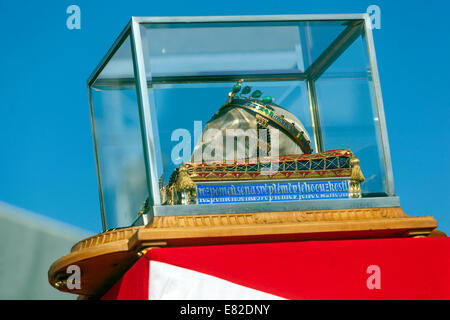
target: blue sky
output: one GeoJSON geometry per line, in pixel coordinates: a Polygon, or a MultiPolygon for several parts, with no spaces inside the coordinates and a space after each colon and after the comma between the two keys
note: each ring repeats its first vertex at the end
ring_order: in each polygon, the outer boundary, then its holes
{"type": "Polygon", "coordinates": [[[448,16],[450,5],[443,1],[251,1],[83,1],[31,1],[21,2],[0,0],[0,26],[2,43],[0,53],[0,139],[1,143],[0,172],[0,200],[31,210],[94,232],[101,232],[101,224],[96,175],[89,114],[86,80],[102,57],[132,16],[165,16],[334,13],[354,13],[365,12],[368,6],[374,4],[381,8],[381,29],[373,30],[390,143],[396,190],[405,213],[413,216],[432,215],[438,220],[438,228],[450,235],[450,219],[448,210],[449,152],[450,87],[448,77],[450,71],[448,59],[450,48],[448,16]],[[71,3],[81,7],[81,30],[69,30],[66,26],[66,9],[71,3]]]}

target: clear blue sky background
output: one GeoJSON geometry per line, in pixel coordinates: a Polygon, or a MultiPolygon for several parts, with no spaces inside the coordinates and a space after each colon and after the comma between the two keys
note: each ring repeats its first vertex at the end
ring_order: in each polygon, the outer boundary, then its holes
{"type": "Polygon", "coordinates": [[[396,189],[406,213],[413,216],[432,215],[438,219],[438,228],[450,235],[449,188],[449,166],[450,87],[449,83],[450,29],[450,3],[443,1],[339,1],[333,0],[311,1],[233,1],[156,1],[152,0],[130,1],[10,1],[0,0],[0,98],[0,200],[46,215],[94,232],[101,232],[101,224],[94,157],[91,134],[86,83],[87,78],[132,16],[146,16],[270,14],[343,13],[363,13],[370,4],[377,4],[381,9],[381,30],[374,30],[374,34],[390,142],[396,189]],[[81,9],[81,30],[67,30],[66,25],[66,7],[76,3],[81,9]]]}

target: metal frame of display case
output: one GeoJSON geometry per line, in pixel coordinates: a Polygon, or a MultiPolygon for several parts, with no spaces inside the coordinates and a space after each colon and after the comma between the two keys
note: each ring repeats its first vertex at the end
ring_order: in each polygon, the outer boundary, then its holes
{"type": "MultiPolygon", "coordinates": [[[[387,197],[321,201],[315,200],[291,203],[273,203],[275,211],[378,207],[399,206],[399,198],[395,197],[393,173],[382,97],[372,32],[372,23],[368,13],[360,14],[269,15],[257,16],[221,16],[199,17],[133,17],[93,72],[87,82],[89,88],[93,85],[104,68],[125,40],[130,36],[134,70],[134,79],[130,79],[130,84],[135,85],[137,91],[141,133],[142,137],[148,190],[150,196],[149,203],[149,211],[137,217],[137,221],[142,218],[141,223],[146,224],[156,216],[202,214],[240,212],[261,212],[266,209],[266,204],[256,203],[233,204],[232,209],[230,205],[213,204],[206,207],[201,205],[175,206],[165,206],[161,205],[159,185],[157,174],[157,159],[154,132],[151,116],[154,103],[150,103],[154,96],[148,93],[148,82],[159,83],[158,77],[148,79],[145,69],[144,56],[141,37],[140,24],[174,24],[197,23],[279,22],[330,21],[352,21],[329,46],[303,73],[290,73],[283,75],[283,80],[301,80],[306,82],[312,120],[315,147],[317,152],[324,151],[318,106],[315,88],[315,82],[327,69],[350,45],[360,34],[364,33],[367,41],[368,55],[371,67],[371,76],[377,111],[385,171],[386,175],[385,186],[387,197]]],[[[94,108],[90,91],[88,90],[94,146],[96,161],[103,229],[108,230],[103,199],[102,178],[97,144],[95,127],[94,108]]],[[[252,81],[267,81],[274,77],[270,74],[260,74],[256,75],[193,76],[190,82],[228,82],[237,81],[243,78],[252,81]]],[[[178,77],[173,77],[172,81],[176,82],[178,77]]]]}

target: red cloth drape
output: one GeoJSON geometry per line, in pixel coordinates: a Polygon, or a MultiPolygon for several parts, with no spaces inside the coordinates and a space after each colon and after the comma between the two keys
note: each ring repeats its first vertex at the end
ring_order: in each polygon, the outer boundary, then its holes
{"type": "Polygon", "coordinates": [[[149,266],[148,259],[142,256],[123,276],[102,298],[102,300],[147,300],[149,287],[148,286],[149,270],[149,266]]]}
{"type": "Polygon", "coordinates": [[[236,284],[289,299],[450,299],[450,237],[438,238],[412,238],[294,242],[186,247],[160,248],[151,250],[132,267],[124,276],[103,298],[108,299],[148,299],[149,282],[149,261],[157,261],[192,270],[226,280],[236,284]],[[370,288],[368,281],[373,284],[377,281],[381,288],[370,288]]]}

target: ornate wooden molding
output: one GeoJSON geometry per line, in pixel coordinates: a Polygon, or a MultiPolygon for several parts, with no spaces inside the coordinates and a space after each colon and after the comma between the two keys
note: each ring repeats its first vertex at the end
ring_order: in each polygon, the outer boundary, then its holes
{"type": "Polygon", "coordinates": [[[330,222],[337,221],[349,221],[373,219],[409,218],[400,207],[392,207],[388,208],[375,208],[353,209],[329,210],[299,211],[273,212],[234,214],[195,215],[185,216],[173,216],[155,217],[152,224],[148,225],[147,228],[175,228],[198,227],[230,226],[243,225],[277,224],[290,223],[298,223],[326,221],[330,222]]]}
{"type": "Polygon", "coordinates": [[[125,228],[106,232],[90,237],[79,242],[72,247],[71,253],[55,261],[49,269],[49,283],[61,291],[91,296],[102,295],[142,254],[144,249],[165,246],[207,245],[216,244],[316,240],[396,237],[414,237],[429,236],[438,224],[432,216],[414,217],[407,216],[400,207],[388,207],[386,208],[375,208],[274,212],[234,214],[222,214],[155,217],[152,223],[146,226],[125,228]],[[66,272],[67,266],[77,264],[82,270],[82,289],[69,291],[64,281],[69,276],[66,272]]]}
{"type": "Polygon", "coordinates": [[[106,232],[101,233],[82,240],[77,243],[72,247],[71,252],[74,252],[94,247],[108,243],[115,242],[123,240],[127,240],[137,231],[144,226],[140,226],[138,227],[132,227],[114,230],[106,232]]]}

